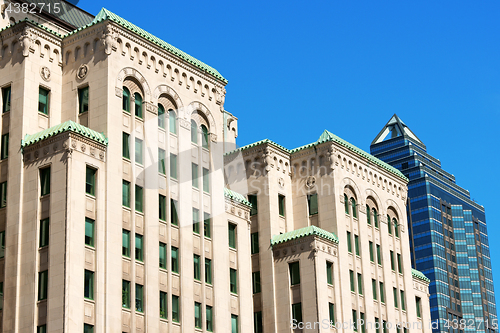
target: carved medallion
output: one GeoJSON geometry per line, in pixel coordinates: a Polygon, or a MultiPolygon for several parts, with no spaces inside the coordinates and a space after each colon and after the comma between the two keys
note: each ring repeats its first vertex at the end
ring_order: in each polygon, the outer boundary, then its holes
{"type": "Polygon", "coordinates": [[[51,75],[50,69],[48,67],[44,66],[40,68],[40,74],[43,80],[48,81],[50,81],[51,75]]]}
{"type": "Polygon", "coordinates": [[[306,180],[306,184],[305,184],[308,189],[309,187],[309,189],[314,187],[316,182],[316,180],[314,176],[309,176],[306,180]]]}
{"type": "Polygon", "coordinates": [[[285,185],[284,179],[281,177],[278,179],[278,184],[281,189],[283,189],[285,185]]]}
{"type": "Polygon", "coordinates": [[[77,77],[79,80],[83,80],[87,76],[89,69],[87,65],[85,64],[83,64],[78,68],[77,73],[77,77]]]}

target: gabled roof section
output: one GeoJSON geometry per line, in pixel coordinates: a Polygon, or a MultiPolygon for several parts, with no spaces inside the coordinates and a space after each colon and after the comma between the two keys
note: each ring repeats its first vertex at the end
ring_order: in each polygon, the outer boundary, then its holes
{"type": "Polygon", "coordinates": [[[412,276],[416,278],[426,282],[429,283],[430,281],[430,279],[426,277],[423,273],[417,270],[412,268],[412,276]]]}
{"type": "Polygon", "coordinates": [[[407,181],[408,179],[397,169],[379,159],[357,147],[335,135],[327,130],[324,131],[316,142],[291,150],[291,153],[294,153],[328,141],[334,142],[339,144],[343,146],[364,158],[390,172],[407,181]]]}
{"type": "Polygon", "coordinates": [[[243,204],[250,207],[252,206],[250,202],[248,201],[247,200],[245,196],[241,194],[231,190],[227,188],[224,188],[224,196],[230,199],[243,204]]]}
{"type": "Polygon", "coordinates": [[[396,114],[394,114],[389,121],[379,133],[376,137],[371,144],[372,145],[391,139],[402,136],[410,138],[417,142],[421,144],[425,147],[424,143],[416,136],[396,114]]]}
{"type": "Polygon", "coordinates": [[[290,153],[290,150],[268,139],[264,139],[241,147],[226,153],[223,155],[228,155],[254,147],[265,144],[269,144],[278,148],[288,153],[290,153]]]}
{"type": "Polygon", "coordinates": [[[108,144],[108,140],[103,133],[99,133],[84,126],[76,123],[70,120],[63,123],[37,133],[30,135],[26,134],[24,138],[21,142],[21,148],[23,149],[33,144],[37,143],[46,139],[57,135],[61,133],[70,131],[71,132],[77,133],[101,144],[106,145],[108,144]]]}
{"type": "Polygon", "coordinates": [[[309,226],[307,227],[288,232],[283,234],[277,235],[272,237],[271,242],[271,246],[273,246],[293,240],[313,235],[326,239],[334,243],[338,243],[338,237],[333,233],[328,232],[318,227],[314,226],[309,226]]]}
{"type": "Polygon", "coordinates": [[[101,10],[91,23],[79,29],[68,34],[68,36],[86,28],[106,20],[108,20],[116,23],[130,31],[137,34],[164,49],[168,52],[180,58],[201,70],[209,74],[223,82],[226,83],[228,82],[217,70],[173,46],[148,32],[139,27],[104,8],[101,9],[101,10]]]}

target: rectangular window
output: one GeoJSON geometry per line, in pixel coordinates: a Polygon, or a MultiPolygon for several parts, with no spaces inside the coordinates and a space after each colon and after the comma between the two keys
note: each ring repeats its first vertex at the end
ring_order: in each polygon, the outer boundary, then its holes
{"type": "Polygon", "coordinates": [[[356,310],[352,310],[352,316],[353,326],[353,330],[354,332],[358,332],[358,325],[357,316],[357,312],[356,310]]]}
{"type": "Polygon", "coordinates": [[[122,280],[122,307],[129,309],[130,309],[130,299],[131,295],[130,290],[130,282],[126,280],[122,280]]]}
{"type": "Polygon", "coordinates": [[[369,241],[369,245],[370,259],[371,262],[374,262],[374,255],[373,242],[371,241],[369,241]]]}
{"type": "Polygon", "coordinates": [[[141,139],[135,138],[135,163],[137,163],[143,165],[143,142],[141,139]]]}
{"type": "Polygon", "coordinates": [[[300,284],[300,266],[298,261],[296,262],[289,263],[290,285],[291,283],[292,287],[293,285],[297,285],[300,284]]]}
{"type": "Polygon", "coordinates": [[[254,312],[254,333],[263,333],[263,326],[262,311],[257,311],[259,312],[254,312]]]}
{"type": "Polygon", "coordinates": [[[89,324],[84,324],[84,333],[94,333],[94,326],[89,324]]]}
{"type": "Polygon", "coordinates": [[[250,216],[256,215],[258,212],[257,199],[257,195],[252,194],[248,194],[250,195],[247,195],[249,201],[251,205],[250,216]]]}
{"type": "Polygon", "coordinates": [[[201,329],[202,327],[202,320],[201,307],[201,303],[195,302],[194,308],[195,316],[194,320],[195,328],[201,329]]]}
{"type": "Polygon", "coordinates": [[[302,322],[302,310],[301,303],[294,303],[296,304],[292,304],[292,319],[296,320],[296,322],[302,322]]]}
{"type": "Polygon", "coordinates": [[[143,189],[141,186],[135,185],[135,210],[138,212],[143,212],[143,189]]]}
{"type": "Polygon", "coordinates": [[[259,233],[257,232],[251,234],[251,254],[255,254],[259,253],[259,233]]]}
{"type": "Polygon", "coordinates": [[[382,265],[381,249],[379,244],[376,245],[377,253],[377,261],[378,265],[382,265]]]}
{"type": "Polygon", "coordinates": [[[165,129],[165,111],[164,107],[160,104],[158,104],[158,127],[165,129]]]}
{"type": "Polygon", "coordinates": [[[228,224],[229,240],[229,247],[236,249],[236,225],[231,223],[228,224]]]}
{"type": "Polygon", "coordinates": [[[395,260],[394,253],[391,249],[390,254],[391,266],[391,270],[394,271],[395,271],[395,260]]]}
{"type": "Polygon", "coordinates": [[[377,284],[375,279],[372,279],[372,286],[373,298],[374,300],[378,300],[377,293],[377,284]]]}
{"type": "Polygon", "coordinates": [[[179,297],[175,295],[173,295],[172,298],[172,321],[178,323],[179,323],[180,317],[180,310],[179,297]]]}
{"type": "Polygon", "coordinates": [[[209,332],[213,332],[213,311],[211,306],[206,305],[206,330],[209,332]]]}
{"type": "Polygon", "coordinates": [[[195,208],[193,208],[192,211],[192,216],[193,232],[197,234],[201,233],[200,232],[200,225],[199,214],[199,210],[195,208]]]}
{"type": "Polygon", "coordinates": [[[130,257],[130,231],[123,229],[122,232],[122,255],[128,257],[130,257]]]}
{"type": "Polygon", "coordinates": [[[160,291],[160,318],[164,319],[168,319],[168,294],[162,291],[160,291]]]}
{"type": "Polygon", "coordinates": [[[94,235],[95,221],[91,219],[86,217],[85,220],[85,244],[89,246],[94,247],[94,235]]]}
{"type": "Polygon", "coordinates": [[[91,168],[87,166],[86,169],[86,193],[90,195],[95,196],[96,184],[96,169],[91,168]]]}
{"type": "Polygon", "coordinates": [[[236,294],[237,294],[237,271],[234,269],[230,268],[230,292],[236,294]]]}
{"type": "Polygon", "coordinates": [[[5,231],[1,231],[0,234],[0,258],[4,258],[5,252],[5,231]]]}
{"type": "Polygon", "coordinates": [[[41,192],[41,196],[47,195],[50,194],[50,182],[51,178],[50,176],[51,172],[51,168],[49,167],[45,167],[47,168],[40,169],[40,178],[41,192]]]}
{"type": "Polygon", "coordinates": [[[46,270],[38,273],[38,299],[39,301],[47,299],[48,287],[48,270],[46,270]]]}
{"type": "Polygon", "coordinates": [[[3,310],[3,301],[4,297],[3,286],[3,282],[0,282],[0,310],[3,310]]]}
{"type": "Polygon", "coordinates": [[[212,285],[212,270],[211,259],[205,258],[205,283],[212,285]]]}
{"type": "Polygon", "coordinates": [[[359,237],[358,235],[354,235],[355,247],[355,252],[357,256],[360,256],[360,250],[359,241],[359,237]]]}
{"type": "Polygon", "coordinates": [[[307,196],[308,204],[309,216],[318,214],[318,198],[317,194],[311,194],[307,196]]]}
{"type": "Polygon", "coordinates": [[[400,274],[403,274],[402,267],[401,254],[398,253],[397,255],[397,259],[398,271],[400,274]]]}
{"type": "Polygon", "coordinates": [[[79,109],[79,113],[83,113],[88,111],[89,109],[89,88],[88,86],[83,88],[78,89],[79,109]]]}
{"type": "Polygon", "coordinates": [[[130,159],[130,135],[127,133],[123,132],[122,135],[122,157],[128,159],[130,159]]]}
{"type": "Polygon", "coordinates": [[[252,272],[252,278],[253,292],[254,294],[259,293],[261,292],[260,275],[260,271],[256,271],[258,272],[252,272]]]}
{"type": "Polygon", "coordinates": [[[361,312],[360,313],[360,322],[361,332],[364,333],[365,333],[365,314],[361,312]]]}
{"type": "Polygon", "coordinates": [[[49,107],[49,90],[39,87],[39,94],[38,111],[44,114],[48,115],[49,107]]]}
{"type": "Polygon", "coordinates": [[[0,184],[0,208],[2,208],[6,207],[7,203],[7,182],[3,182],[1,183],[0,184]]]}
{"type": "Polygon", "coordinates": [[[159,219],[163,221],[166,221],[167,216],[166,205],[166,197],[160,194],[159,195],[159,219]]]}
{"type": "Polygon", "coordinates": [[[2,107],[2,111],[3,113],[10,112],[11,108],[11,88],[10,86],[8,87],[2,88],[2,103],[3,103],[2,107]]]}
{"type": "Polygon", "coordinates": [[[239,331],[238,316],[233,314],[231,314],[231,333],[238,333],[239,331]]]}
{"type": "Polygon", "coordinates": [[[171,249],[171,268],[172,272],[177,273],[179,273],[179,265],[178,261],[179,257],[179,252],[178,248],[172,246],[171,249]]]}
{"type": "Polygon", "coordinates": [[[420,318],[421,318],[421,299],[420,297],[417,297],[415,298],[416,302],[416,309],[417,317],[420,318]]]}
{"type": "Polygon", "coordinates": [[[122,183],[122,205],[130,208],[130,200],[131,202],[130,195],[130,182],[123,180],[122,183]]]}
{"type": "Polygon", "coordinates": [[[281,195],[278,195],[278,199],[279,215],[283,217],[285,216],[285,196],[281,195]]]}
{"type": "Polygon", "coordinates": [[[94,299],[94,272],[87,270],[85,270],[84,275],[84,298],[92,300],[94,299]]]}
{"type": "Polygon", "coordinates": [[[335,310],[334,305],[333,303],[329,303],[329,315],[330,325],[335,325],[335,310]]]}
{"type": "Polygon", "coordinates": [[[347,248],[349,253],[352,253],[352,243],[351,232],[347,231],[347,248]]]}
{"type": "Polygon", "coordinates": [[[200,281],[201,279],[201,260],[199,255],[194,254],[193,256],[194,268],[194,279],[200,281]]]}
{"type": "Polygon", "coordinates": [[[173,179],[177,179],[178,175],[177,170],[177,155],[173,154],[170,154],[170,177],[173,179]]]}
{"type": "Polygon", "coordinates": [[[205,212],[204,215],[204,236],[208,238],[212,237],[211,236],[211,219],[210,214],[205,212]]]}
{"type": "Polygon", "coordinates": [[[387,215],[387,218],[388,232],[391,236],[392,234],[392,227],[391,220],[389,215],[387,215]]]}
{"type": "Polygon", "coordinates": [[[399,231],[398,224],[397,220],[393,220],[394,226],[394,233],[397,238],[399,238],[399,231]]]}
{"type": "Polygon", "coordinates": [[[210,175],[209,170],[205,168],[203,168],[203,191],[207,193],[210,193],[210,181],[209,183],[210,175]]]}
{"type": "Polygon", "coordinates": [[[333,263],[327,261],[326,264],[327,280],[327,284],[332,285],[333,285],[333,263]]]}
{"type": "Polygon", "coordinates": [[[199,188],[198,177],[198,165],[194,163],[192,163],[192,186],[195,188],[199,188]]]}
{"type": "Polygon", "coordinates": [[[357,275],[358,289],[358,293],[359,295],[363,295],[363,289],[362,282],[363,284],[362,278],[362,274],[358,273],[357,275]]]}
{"type": "Polygon", "coordinates": [[[165,243],[161,242],[159,244],[159,267],[163,269],[167,269],[167,246],[165,243]]]}
{"type": "Polygon", "coordinates": [[[135,260],[143,262],[143,236],[138,234],[135,234],[135,260]]]}
{"type": "Polygon", "coordinates": [[[380,333],[380,322],[379,318],[375,318],[375,321],[376,333],[380,333]]]}
{"type": "Polygon", "coordinates": [[[379,282],[380,290],[380,301],[383,303],[385,303],[385,299],[384,286],[383,282],[379,282]]]}
{"type": "Polygon", "coordinates": [[[403,290],[400,291],[401,304],[401,308],[403,311],[407,311],[406,310],[405,294],[403,290]]]}
{"type": "Polygon", "coordinates": [[[139,284],[136,284],[135,287],[135,310],[139,312],[144,312],[143,291],[143,286],[139,284]]]}
{"type": "Polygon", "coordinates": [[[177,201],[173,199],[171,199],[170,202],[170,208],[171,212],[170,221],[172,225],[178,225],[178,220],[177,205],[177,201]]]}
{"type": "Polygon", "coordinates": [[[47,218],[40,221],[39,243],[39,247],[41,248],[49,245],[49,218],[47,218]]]}
{"type": "Polygon", "coordinates": [[[395,308],[398,308],[398,292],[397,288],[393,288],[393,292],[394,304],[395,308]]]}
{"type": "Polygon", "coordinates": [[[351,270],[349,271],[350,275],[350,288],[351,292],[355,292],[355,284],[354,271],[351,270]]]}
{"type": "Polygon", "coordinates": [[[1,142],[1,151],[0,156],[1,160],[7,159],[8,158],[9,140],[9,133],[5,133],[7,134],[2,135],[1,142]]]}
{"type": "Polygon", "coordinates": [[[166,175],[166,167],[165,163],[166,155],[165,150],[158,148],[158,172],[162,174],[166,175]]]}

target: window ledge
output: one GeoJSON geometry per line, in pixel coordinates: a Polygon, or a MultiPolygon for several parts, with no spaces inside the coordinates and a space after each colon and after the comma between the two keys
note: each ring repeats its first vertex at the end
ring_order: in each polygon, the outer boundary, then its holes
{"type": "Polygon", "coordinates": [[[179,229],[179,225],[178,224],[174,224],[170,223],[170,227],[172,228],[179,229]]]}
{"type": "MultiPolygon", "coordinates": [[[[180,277],[180,273],[178,272],[176,272],[172,271],[172,276],[180,277]]],[[[179,295],[174,295],[177,296],[179,295]]]]}
{"type": "Polygon", "coordinates": [[[161,272],[168,273],[168,272],[167,268],[165,268],[159,267],[159,271],[161,272]]]}
{"type": "Polygon", "coordinates": [[[122,258],[123,260],[131,262],[132,260],[130,257],[122,255],[122,258]]]}
{"type": "Polygon", "coordinates": [[[138,215],[145,217],[144,216],[144,212],[142,212],[134,210],[135,214],[138,215]]]}
{"type": "Polygon", "coordinates": [[[135,262],[137,265],[144,266],[144,261],[141,261],[136,259],[135,262]]]}
{"type": "Polygon", "coordinates": [[[87,193],[86,191],[85,196],[91,199],[94,199],[95,201],[96,197],[97,196],[87,193]]]}
{"type": "Polygon", "coordinates": [[[95,246],[92,246],[85,244],[85,248],[90,250],[95,251],[95,249],[96,251],[95,246]]]}
{"type": "Polygon", "coordinates": [[[49,119],[49,115],[42,112],[38,111],[38,114],[48,119],[49,119]]]}
{"type": "Polygon", "coordinates": [[[122,305],[122,311],[124,311],[128,313],[131,313],[132,312],[131,308],[127,308],[122,305]]]}
{"type": "Polygon", "coordinates": [[[135,120],[139,121],[144,122],[144,119],[138,116],[134,115],[135,120]]]}
{"type": "Polygon", "coordinates": [[[90,303],[94,304],[97,302],[93,299],[87,298],[84,297],[84,301],[90,303]]]}
{"type": "Polygon", "coordinates": [[[123,206],[122,204],[122,209],[127,210],[125,211],[131,212],[131,208],[126,206],[123,206]]]}
{"type": "Polygon", "coordinates": [[[210,241],[212,240],[211,237],[204,236],[204,239],[210,241]]]}
{"type": "Polygon", "coordinates": [[[160,316],[160,322],[168,323],[168,319],[166,318],[161,318],[160,316]]]}

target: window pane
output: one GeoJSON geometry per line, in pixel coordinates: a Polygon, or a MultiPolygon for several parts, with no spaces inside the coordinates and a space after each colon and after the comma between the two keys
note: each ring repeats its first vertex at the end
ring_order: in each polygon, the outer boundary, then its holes
{"type": "Polygon", "coordinates": [[[143,261],[143,236],[138,234],[136,234],[135,237],[135,259],[139,261],[143,261]]]}
{"type": "Polygon", "coordinates": [[[281,195],[278,195],[278,201],[279,211],[279,215],[284,217],[285,215],[285,196],[281,195]]]}
{"type": "Polygon", "coordinates": [[[141,164],[142,166],[143,162],[143,142],[141,139],[135,138],[135,163],[141,164]]]}
{"type": "Polygon", "coordinates": [[[335,316],[334,305],[333,303],[329,303],[329,315],[330,323],[331,325],[335,325],[335,316]]]}
{"type": "Polygon", "coordinates": [[[313,215],[318,214],[318,203],[317,194],[307,195],[308,201],[309,215],[313,215]]]}
{"type": "Polygon", "coordinates": [[[380,301],[383,303],[385,303],[385,299],[384,286],[383,282],[379,282],[380,288],[380,301]]]}
{"type": "Polygon", "coordinates": [[[211,236],[211,219],[210,214],[206,213],[204,213],[204,235],[205,237],[210,238],[211,236]]]}
{"type": "Polygon", "coordinates": [[[171,110],[169,110],[169,127],[170,133],[177,134],[177,124],[176,115],[175,111],[171,110]]]}
{"type": "Polygon", "coordinates": [[[201,125],[202,137],[202,147],[208,149],[209,147],[209,135],[207,127],[205,125],[201,125]]]}
{"type": "MultiPolygon", "coordinates": [[[[4,183],[0,183],[0,208],[2,208],[6,207],[7,203],[7,182],[2,182],[4,183]]],[[[50,185],[50,180],[49,183],[50,185]]]]}
{"type": "Polygon", "coordinates": [[[201,280],[201,267],[200,256],[195,254],[194,256],[193,254],[194,270],[194,279],[199,280],[201,280]]]}
{"type": "Polygon", "coordinates": [[[234,224],[229,223],[228,225],[229,235],[229,247],[236,249],[236,225],[234,224]]]}
{"type": "Polygon", "coordinates": [[[0,258],[4,258],[5,252],[5,231],[1,231],[0,234],[0,258]]]}
{"type": "Polygon", "coordinates": [[[177,273],[179,272],[178,265],[178,258],[179,254],[178,252],[178,248],[172,246],[171,249],[171,268],[172,272],[177,273]]]}
{"type": "Polygon", "coordinates": [[[354,219],[355,218],[357,218],[357,211],[356,200],[353,198],[349,199],[351,200],[351,207],[354,219]]]}
{"type": "Polygon", "coordinates": [[[198,165],[194,163],[192,163],[192,186],[196,188],[199,188],[198,175],[198,165]]]}
{"type": "Polygon", "coordinates": [[[83,87],[85,88],[81,88],[78,90],[79,102],[79,113],[83,113],[88,111],[89,109],[89,87],[83,87]]]}
{"type": "Polygon", "coordinates": [[[94,245],[94,220],[93,220],[89,218],[85,218],[85,244],[93,247],[94,245]]]}
{"type": "Polygon", "coordinates": [[[397,260],[398,268],[398,272],[402,274],[403,273],[402,271],[402,267],[401,254],[397,254],[397,260]]]}
{"type": "Polygon", "coordinates": [[[205,258],[205,283],[210,284],[212,284],[212,273],[211,260],[207,258],[205,258]]]}
{"type": "Polygon", "coordinates": [[[206,330],[210,332],[214,331],[213,330],[213,314],[212,307],[207,305],[206,308],[206,330]]]}
{"type": "Polygon", "coordinates": [[[263,333],[263,324],[262,315],[262,311],[258,311],[260,312],[254,312],[254,333],[263,333]]]}
{"type": "Polygon", "coordinates": [[[195,328],[197,328],[201,329],[202,327],[201,309],[201,303],[195,302],[194,310],[195,314],[195,318],[194,322],[195,324],[195,328]]]}
{"type": "Polygon", "coordinates": [[[38,301],[47,299],[48,285],[48,271],[46,270],[42,272],[39,272],[38,277],[38,301]]]}
{"type": "Polygon", "coordinates": [[[47,332],[46,327],[46,325],[39,325],[41,326],[37,326],[37,333],[45,333],[47,332]]]}
{"type": "Polygon", "coordinates": [[[44,114],[48,114],[49,102],[49,91],[41,87],[39,87],[39,96],[38,111],[44,114]]]}
{"type": "Polygon", "coordinates": [[[397,288],[393,288],[393,292],[394,304],[395,308],[398,308],[398,293],[397,288]]]}
{"type": "Polygon", "coordinates": [[[349,203],[348,198],[346,194],[344,194],[344,202],[345,214],[349,214],[349,203]]]}
{"type": "Polygon", "coordinates": [[[126,308],[130,308],[130,282],[125,280],[122,280],[122,307],[126,308]]]}
{"type": "Polygon", "coordinates": [[[49,218],[47,218],[40,221],[40,232],[39,247],[44,247],[49,245],[49,218]]]}
{"type": "Polygon", "coordinates": [[[238,316],[232,314],[231,317],[231,333],[238,333],[239,326],[238,323],[238,316]]]}
{"type": "Polygon", "coordinates": [[[140,118],[144,117],[143,116],[142,103],[142,98],[140,94],[136,93],[134,94],[135,104],[135,115],[140,118]]]}
{"type": "Polygon", "coordinates": [[[50,194],[50,167],[46,167],[48,168],[40,169],[41,193],[41,197],[42,196],[49,194],[50,194]]]}
{"type": "Polygon", "coordinates": [[[160,104],[158,104],[158,125],[159,127],[164,129],[165,127],[165,111],[164,107],[160,104]]]}
{"type": "Polygon", "coordinates": [[[330,285],[334,284],[333,283],[333,264],[330,262],[326,262],[327,278],[327,283],[330,285]]]}
{"type": "Polygon", "coordinates": [[[173,154],[170,154],[170,177],[174,179],[177,179],[177,155],[173,154]]]}
{"type": "Polygon", "coordinates": [[[174,295],[172,297],[172,321],[179,323],[180,315],[179,308],[180,310],[179,303],[179,297],[174,295]]]}
{"type": "Polygon", "coordinates": [[[395,262],[394,253],[391,249],[390,253],[391,269],[393,272],[395,269],[395,262]]]}
{"type": "Polygon", "coordinates": [[[387,215],[387,219],[388,231],[389,234],[392,234],[392,230],[391,219],[389,215],[387,215]]]}
{"type": "Polygon", "coordinates": [[[130,207],[130,182],[123,180],[122,183],[122,205],[126,207],[130,207]]]}
{"type": "Polygon", "coordinates": [[[258,232],[251,234],[251,254],[254,254],[259,253],[259,236],[258,232]]]}
{"type": "Polygon", "coordinates": [[[128,257],[130,257],[130,232],[126,230],[122,230],[122,255],[128,257]]]}
{"type": "Polygon", "coordinates": [[[86,169],[86,193],[91,195],[94,196],[95,196],[95,188],[96,174],[96,170],[92,168],[88,167],[86,169]]]}
{"type": "Polygon", "coordinates": [[[136,311],[140,312],[144,312],[143,295],[143,286],[138,284],[136,284],[135,295],[135,307],[136,311]]]}
{"type": "Polygon", "coordinates": [[[84,296],[85,298],[93,300],[94,298],[94,272],[87,270],[85,270],[84,275],[84,296]]]}
{"type": "Polygon", "coordinates": [[[130,92],[127,87],[123,87],[122,107],[123,110],[129,112],[130,112],[130,92]]]}
{"type": "Polygon", "coordinates": [[[164,319],[168,319],[168,298],[167,293],[160,291],[160,318],[164,319]]]}
{"type": "Polygon", "coordinates": [[[193,208],[192,211],[192,216],[193,232],[199,234],[200,230],[200,223],[199,214],[199,210],[195,208],[193,208]]]}
{"type": "Polygon", "coordinates": [[[355,288],[354,273],[352,270],[349,271],[350,275],[350,288],[351,292],[355,292],[355,288]]]}
{"type": "Polygon", "coordinates": [[[135,185],[135,210],[139,212],[143,212],[143,188],[137,185],[135,185]]]}
{"type": "Polygon", "coordinates": [[[197,144],[198,142],[197,124],[196,123],[194,120],[191,120],[191,139],[192,143],[197,144]]]}
{"type": "Polygon", "coordinates": [[[209,170],[205,168],[203,168],[203,191],[207,193],[210,193],[209,173],[209,170]]]}
{"type": "Polygon", "coordinates": [[[377,229],[379,226],[378,219],[378,215],[376,210],[374,209],[372,209],[372,213],[374,221],[374,224],[377,229]]]}
{"type": "Polygon", "coordinates": [[[1,142],[1,149],[0,158],[3,160],[7,158],[8,158],[9,144],[9,133],[2,135],[1,142]]]}
{"type": "Polygon", "coordinates": [[[166,221],[166,214],[167,216],[166,207],[166,197],[160,194],[159,195],[159,219],[163,221],[166,221]]]}
{"type": "Polygon", "coordinates": [[[289,263],[290,283],[292,286],[295,285],[300,284],[300,267],[299,262],[292,262],[294,263],[289,263]]]}
{"type": "Polygon", "coordinates": [[[372,279],[372,287],[373,299],[376,300],[378,299],[377,294],[377,287],[376,280],[374,279],[372,279]]]}
{"type": "Polygon", "coordinates": [[[122,156],[127,159],[130,159],[130,135],[127,133],[123,132],[122,137],[122,156]]]}
{"type": "Polygon", "coordinates": [[[355,246],[355,252],[357,256],[360,256],[360,251],[359,240],[359,236],[357,235],[354,236],[355,246]]]}
{"type": "Polygon", "coordinates": [[[251,205],[250,215],[252,216],[257,214],[258,212],[257,199],[257,195],[250,195],[249,193],[248,197],[248,201],[251,203],[252,207],[251,205]]]}
{"type": "Polygon", "coordinates": [[[259,293],[261,292],[260,275],[260,271],[256,271],[258,272],[252,272],[252,278],[253,292],[254,294],[259,293]]]}
{"type": "Polygon", "coordinates": [[[396,237],[399,237],[399,233],[398,222],[394,217],[392,221],[392,222],[394,226],[394,233],[396,237]]]}
{"type": "Polygon", "coordinates": [[[159,245],[159,267],[165,269],[167,268],[167,245],[164,243],[160,242],[159,245]]]}
{"type": "Polygon", "coordinates": [[[298,322],[302,322],[302,312],[301,303],[294,303],[296,304],[292,304],[292,319],[296,320],[298,322]]]}
{"type": "Polygon", "coordinates": [[[234,269],[230,268],[230,292],[233,293],[237,294],[237,271],[234,269]]]}
{"type": "Polygon", "coordinates": [[[377,251],[377,261],[379,265],[383,265],[382,264],[381,249],[379,244],[376,245],[377,251]]]}
{"type": "Polygon", "coordinates": [[[178,221],[177,206],[177,201],[176,201],[172,199],[170,201],[170,207],[171,215],[170,220],[171,218],[171,224],[176,225],[178,225],[178,221]]]}
{"type": "Polygon", "coordinates": [[[371,211],[369,206],[367,204],[366,206],[366,212],[367,220],[367,224],[371,224],[371,211]]]}
{"type": "Polygon", "coordinates": [[[347,233],[347,248],[349,253],[352,253],[352,241],[351,234],[348,230],[347,233]]]}
{"type": "Polygon", "coordinates": [[[2,89],[2,101],[3,105],[2,108],[3,113],[8,112],[10,112],[11,106],[11,87],[7,87],[2,89]]]}
{"type": "Polygon", "coordinates": [[[401,309],[404,311],[406,311],[405,300],[405,294],[403,290],[400,291],[401,305],[401,309]]]}
{"type": "Polygon", "coordinates": [[[84,333],[94,333],[94,326],[89,324],[84,324],[84,333]]]}
{"type": "Polygon", "coordinates": [[[158,151],[158,172],[165,175],[166,173],[165,157],[166,158],[165,152],[164,150],[159,148],[158,151]]]}
{"type": "Polygon", "coordinates": [[[373,242],[369,241],[369,245],[370,257],[370,261],[373,262],[374,262],[374,255],[373,242]]]}

